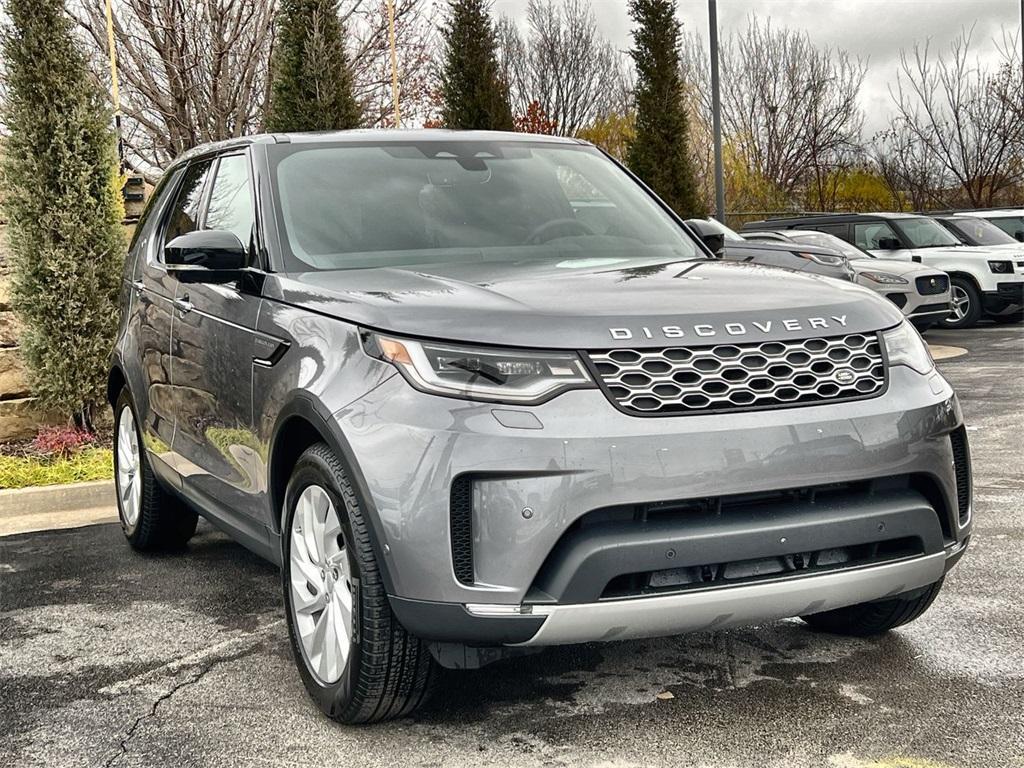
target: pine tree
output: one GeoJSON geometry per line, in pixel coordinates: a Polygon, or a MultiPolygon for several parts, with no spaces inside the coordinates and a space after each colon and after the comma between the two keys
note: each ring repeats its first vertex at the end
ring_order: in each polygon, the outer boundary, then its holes
{"type": "Polygon", "coordinates": [[[444,59],[442,76],[443,122],[446,127],[456,129],[499,130],[510,131],[515,128],[509,100],[509,90],[501,75],[498,61],[496,37],[489,13],[489,2],[485,0],[451,0],[448,16],[442,29],[444,44],[444,59]]]}
{"type": "Polygon", "coordinates": [[[679,25],[675,17],[675,0],[630,0],[630,13],[635,24],[632,54],[637,74],[636,89],[636,132],[627,152],[627,165],[671,207],[684,218],[706,215],[699,199],[689,149],[689,131],[683,96],[683,85],[679,69],[679,25]]]}
{"type": "Polygon", "coordinates": [[[338,10],[338,0],[283,0],[278,15],[278,32],[272,63],[270,104],[266,124],[267,131],[275,132],[341,130],[359,127],[362,121],[362,110],[353,93],[353,79],[344,48],[345,34],[338,10]]]}
{"type": "Polygon", "coordinates": [[[2,33],[2,51],[6,73],[6,91],[2,119],[10,135],[3,146],[2,179],[13,269],[12,294],[14,308],[26,327],[20,342],[33,391],[42,406],[64,414],[87,429],[104,401],[109,356],[117,330],[121,270],[124,253],[123,209],[119,192],[120,182],[111,117],[101,87],[88,72],[86,59],[77,42],[73,23],[61,0],[7,0],[8,23],[2,33]]]}

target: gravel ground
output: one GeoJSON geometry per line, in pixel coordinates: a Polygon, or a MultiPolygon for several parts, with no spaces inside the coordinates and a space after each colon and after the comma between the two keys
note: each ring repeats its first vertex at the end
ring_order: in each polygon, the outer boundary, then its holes
{"type": "Polygon", "coordinates": [[[310,703],[292,666],[276,570],[205,525],[185,555],[146,558],[130,552],[115,524],[0,538],[0,766],[124,766],[344,765],[359,766],[806,766],[934,768],[941,766],[1024,766],[1024,528],[1020,519],[1024,501],[1024,329],[990,326],[966,332],[929,333],[932,343],[967,348],[971,354],[940,364],[960,393],[968,421],[976,471],[976,524],[972,547],[931,610],[917,622],[878,640],[856,640],[814,635],[796,621],[663,640],[555,649],[469,673],[445,673],[438,695],[416,718],[375,727],[347,728],[324,719],[310,703]]]}

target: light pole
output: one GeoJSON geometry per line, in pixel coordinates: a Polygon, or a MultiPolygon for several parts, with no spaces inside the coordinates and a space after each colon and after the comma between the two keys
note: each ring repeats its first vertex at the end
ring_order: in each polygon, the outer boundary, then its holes
{"type": "Polygon", "coordinates": [[[123,175],[125,169],[124,150],[122,135],[122,124],[119,93],[119,84],[113,19],[112,0],[106,0],[105,8],[108,43],[108,51],[111,76],[111,87],[118,155],[120,171],[123,175]]]}
{"type": "Polygon", "coordinates": [[[712,123],[714,150],[716,215],[717,220],[724,224],[725,217],[724,167],[722,152],[721,119],[719,64],[717,10],[717,0],[709,0],[710,63],[712,98],[712,123]]]}
{"type": "Polygon", "coordinates": [[[390,59],[392,79],[392,93],[394,113],[394,121],[396,129],[400,128],[399,86],[397,62],[396,37],[395,28],[395,0],[387,0],[389,32],[390,59]]]}

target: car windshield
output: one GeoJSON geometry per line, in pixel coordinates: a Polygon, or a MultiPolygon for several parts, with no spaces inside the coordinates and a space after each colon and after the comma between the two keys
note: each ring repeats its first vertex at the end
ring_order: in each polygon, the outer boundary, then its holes
{"type": "Polygon", "coordinates": [[[793,240],[799,242],[829,248],[836,251],[850,259],[877,258],[873,255],[862,250],[834,235],[821,232],[808,232],[806,233],[794,233],[790,234],[793,240]]]}
{"type": "Polygon", "coordinates": [[[290,144],[269,149],[279,203],[277,209],[289,270],[331,270],[460,262],[517,263],[555,258],[567,268],[604,265],[627,266],[705,257],[693,240],[667,212],[623,171],[592,147],[542,142],[429,141],[364,144],[290,144]]]}
{"type": "Polygon", "coordinates": [[[957,246],[961,245],[960,241],[940,224],[932,219],[923,217],[917,218],[906,218],[894,219],[889,222],[901,232],[913,248],[924,248],[957,246]]]}
{"type": "Polygon", "coordinates": [[[1024,217],[1018,216],[1008,216],[1006,217],[992,218],[988,220],[1017,241],[1024,239],[1024,217]]]}
{"type": "Polygon", "coordinates": [[[963,235],[969,243],[976,245],[994,245],[1017,244],[1016,240],[1011,236],[992,223],[981,218],[967,217],[958,217],[945,220],[957,233],[963,235]]]}

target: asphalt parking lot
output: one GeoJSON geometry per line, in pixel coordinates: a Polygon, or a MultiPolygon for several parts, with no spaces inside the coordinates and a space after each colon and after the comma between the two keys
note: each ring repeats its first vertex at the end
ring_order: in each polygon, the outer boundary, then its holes
{"type": "Polygon", "coordinates": [[[813,634],[797,621],[662,640],[556,649],[473,672],[446,672],[434,700],[416,718],[378,726],[348,729],[324,719],[307,698],[291,660],[276,570],[205,525],[184,555],[153,557],[130,552],[116,523],[0,538],[0,766],[157,766],[312,765],[379,766],[807,766],[935,768],[939,766],[1024,766],[1024,401],[1024,328],[986,326],[968,332],[930,332],[930,343],[965,347],[970,354],[939,363],[960,393],[970,432],[975,470],[975,532],[971,549],[930,611],[914,624],[876,640],[853,640],[813,634]]]}

